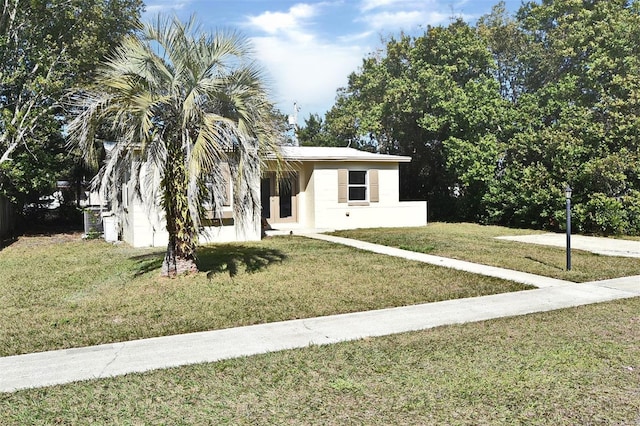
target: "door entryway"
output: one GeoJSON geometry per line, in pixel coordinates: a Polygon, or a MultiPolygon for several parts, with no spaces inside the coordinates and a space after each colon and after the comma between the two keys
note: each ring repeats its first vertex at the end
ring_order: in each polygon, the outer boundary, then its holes
{"type": "Polygon", "coordinates": [[[261,190],[262,218],[266,219],[269,224],[297,222],[298,208],[297,202],[299,190],[298,177],[298,173],[289,173],[278,178],[274,172],[269,172],[261,179],[261,190]]]}

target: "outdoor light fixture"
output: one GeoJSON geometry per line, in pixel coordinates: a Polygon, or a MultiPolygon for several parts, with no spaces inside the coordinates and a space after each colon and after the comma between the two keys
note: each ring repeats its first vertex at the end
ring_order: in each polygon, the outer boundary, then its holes
{"type": "Polygon", "coordinates": [[[565,193],[566,199],[570,200],[572,195],[572,189],[568,184],[565,189],[565,193]]]}
{"type": "Polygon", "coordinates": [[[568,184],[565,188],[566,206],[566,267],[567,271],[571,271],[571,204],[572,188],[568,184]]]}

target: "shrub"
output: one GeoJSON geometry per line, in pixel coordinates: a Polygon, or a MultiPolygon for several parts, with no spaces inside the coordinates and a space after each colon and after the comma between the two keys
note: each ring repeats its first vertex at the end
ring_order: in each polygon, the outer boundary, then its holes
{"type": "Polygon", "coordinates": [[[620,200],[601,193],[595,193],[589,197],[589,201],[585,204],[580,204],[575,207],[575,222],[579,230],[583,232],[594,233],[606,235],[614,234],[623,234],[627,230],[629,223],[628,216],[623,204],[620,200]]]}

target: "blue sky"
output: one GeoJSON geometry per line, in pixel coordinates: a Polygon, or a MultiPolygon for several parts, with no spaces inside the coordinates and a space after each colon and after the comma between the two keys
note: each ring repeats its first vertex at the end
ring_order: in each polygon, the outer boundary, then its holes
{"type": "MultiPolygon", "coordinates": [[[[236,29],[253,41],[258,61],[264,66],[274,101],[283,113],[292,114],[294,101],[300,106],[299,123],[313,112],[322,115],[334,104],[336,90],[346,85],[348,75],[357,69],[366,55],[383,46],[381,40],[390,35],[397,35],[402,31],[412,34],[422,34],[427,26],[447,25],[453,17],[462,17],[465,21],[473,23],[482,15],[489,13],[498,0],[326,0],[322,1],[260,0],[147,0],[143,19],[148,19],[158,13],[175,14],[184,20],[194,14],[205,30],[236,29]]],[[[522,0],[505,0],[509,12],[515,12],[522,0]]]]}

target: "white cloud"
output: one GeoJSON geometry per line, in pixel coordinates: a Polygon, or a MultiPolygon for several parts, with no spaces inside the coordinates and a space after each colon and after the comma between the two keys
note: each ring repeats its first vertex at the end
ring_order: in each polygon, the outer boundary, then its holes
{"type": "MultiPolygon", "coordinates": [[[[363,0],[360,7],[362,11],[366,12],[372,10],[382,8],[398,7],[400,5],[411,1],[412,0],[363,0]]],[[[415,3],[415,0],[412,2],[415,3]]]]}
{"type": "Polygon", "coordinates": [[[332,105],[338,88],[346,85],[348,75],[357,69],[366,53],[362,48],[355,46],[343,46],[335,44],[320,44],[296,43],[284,38],[270,36],[252,38],[256,49],[258,58],[265,66],[274,82],[277,97],[275,100],[284,113],[288,113],[295,100],[302,106],[301,118],[315,112],[322,114],[332,105]]]}
{"type": "Polygon", "coordinates": [[[183,9],[189,5],[191,1],[183,1],[161,0],[151,1],[145,5],[145,15],[149,16],[151,15],[155,15],[159,13],[166,13],[170,11],[174,11],[183,9]]]}
{"type": "Polygon", "coordinates": [[[445,23],[450,19],[450,14],[443,13],[436,11],[417,11],[412,11],[383,12],[367,15],[358,20],[366,22],[369,27],[375,30],[381,30],[391,28],[395,31],[399,29],[409,30],[420,26],[425,27],[428,25],[435,26],[445,23]]]}
{"type": "Polygon", "coordinates": [[[372,30],[383,30],[392,29],[392,31],[405,30],[409,30],[430,25],[434,26],[446,23],[451,16],[451,11],[447,11],[447,7],[451,8],[451,5],[447,6],[435,0],[362,0],[360,4],[361,15],[355,19],[364,23],[372,30]]]}
{"type": "Polygon", "coordinates": [[[417,11],[405,12],[401,11],[399,12],[383,12],[365,16],[358,20],[368,23],[368,26],[376,30],[386,28],[404,28],[418,26],[421,22],[423,14],[417,11]]]}
{"type": "Polygon", "coordinates": [[[380,43],[375,34],[383,30],[396,32],[402,29],[411,30],[420,26],[437,25],[446,22],[450,15],[439,11],[434,0],[362,0],[357,6],[361,13],[353,17],[353,33],[334,34],[334,38],[327,40],[314,31],[317,25],[339,9],[331,6],[343,5],[347,2],[335,2],[299,3],[285,11],[266,11],[259,15],[248,17],[247,26],[256,34],[252,39],[255,47],[257,59],[264,65],[271,77],[278,107],[285,113],[289,113],[295,100],[302,107],[301,118],[316,112],[322,114],[333,105],[337,89],[346,85],[349,74],[357,70],[363,59],[373,50],[370,44],[380,43]]]}
{"type": "MultiPolygon", "coordinates": [[[[317,112],[322,114],[332,105],[338,88],[346,85],[348,75],[357,69],[367,51],[358,44],[360,40],[337,37],[333,40],[322,40],[312,29],[334,3],[326,2],[320,2],[312,4],[299,3],[284,12],[276,12],[268,11],[256,16],[249,17],[247,26],[260,33],[252,38],[258,59],[268,71],[273,81],[278,106],[287,114],[296,100],[301,106],[301,117],[317,112]]],[[[355,37],[364,37],[362,33],[355,37]]]]}
{"type": "Polygon", "coordinates": [[[276,34],[281,32],[288,33],[303,33],[304,23],[317,14],[317,6],[306,4],[297,4],[290,8],[288,12],[275,12],[267,11],[257,16],[253,16],[249,17],[249,24],[255,28],[270,34],[276,34]]]}
{"type": "Polygon", "coordinates": [[[360,33],[350,34],[343,36],[338,37],[338,41],[342,44],[366,41],[370,38],[375,35],[375,31],[369,30],[360,33]]]}

